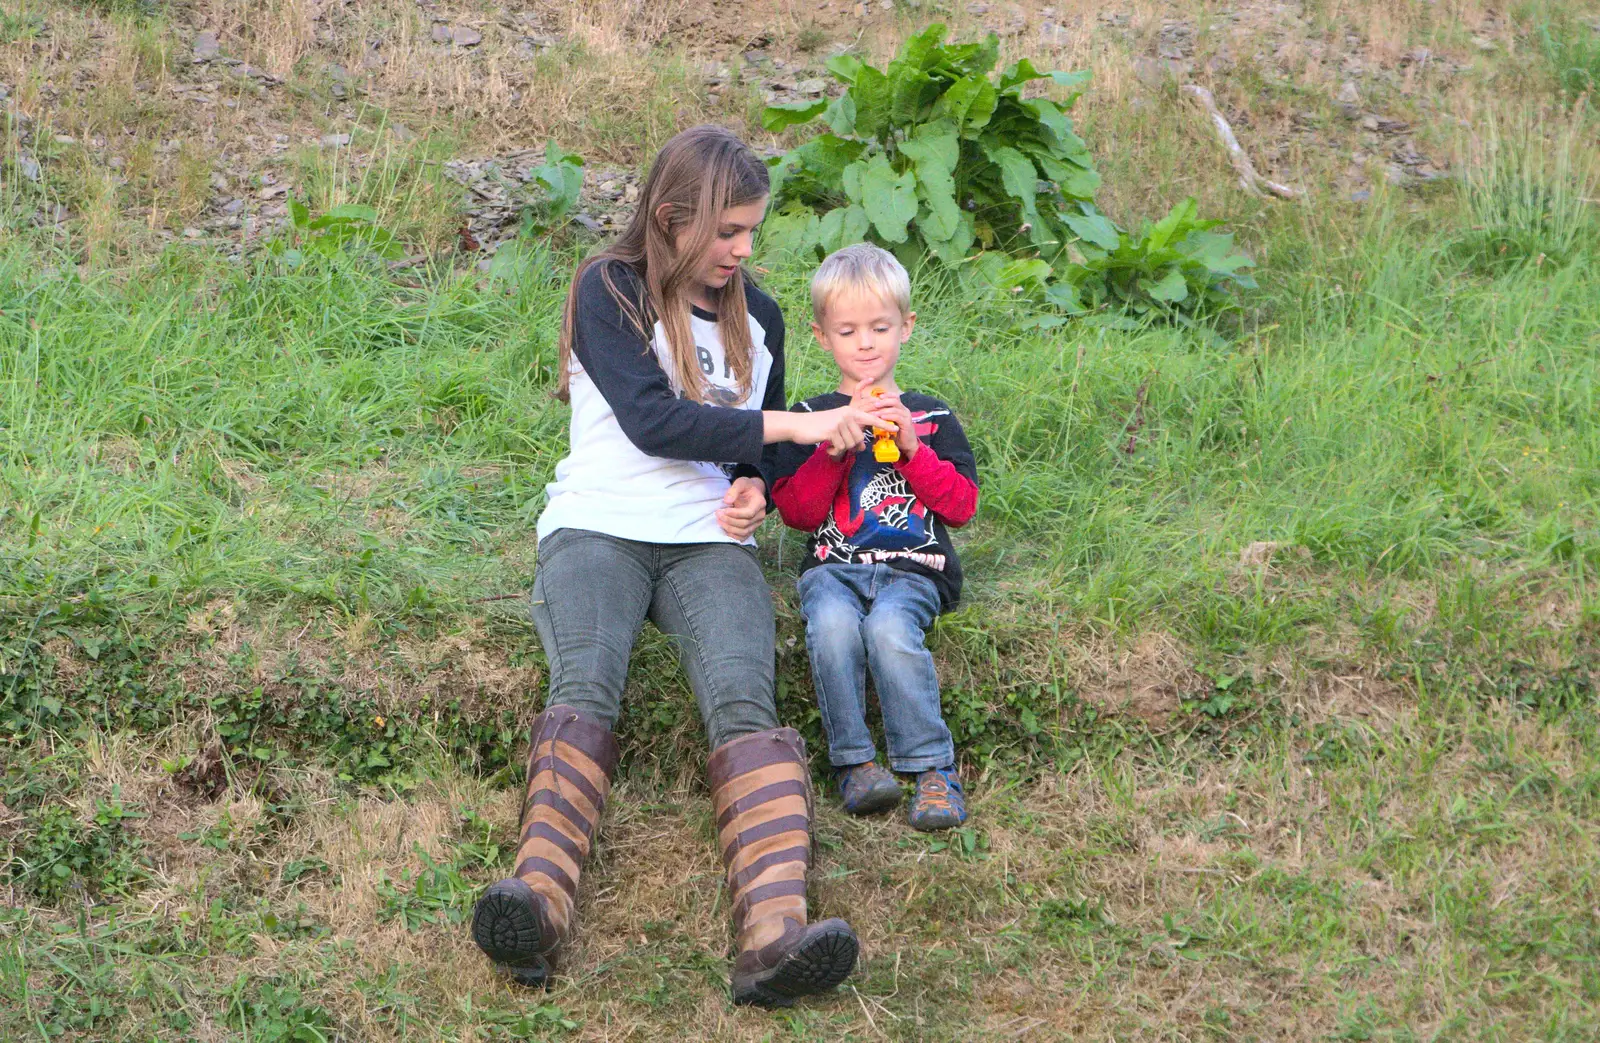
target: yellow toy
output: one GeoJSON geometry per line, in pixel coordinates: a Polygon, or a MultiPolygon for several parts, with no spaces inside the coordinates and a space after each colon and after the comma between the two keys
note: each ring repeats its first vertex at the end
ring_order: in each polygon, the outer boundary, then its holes
{"type": "MultiPolygon", "coordinates": [[[[883,428],[875,427],[871,429],[874,437],[873,451],[875,460],[880,463],[892,463],[900,460],[901,454],[895,439],[895,433],[883,428]]],[[[873,388],[870,393],[872,397],[877,398],[883,396],[886,392],[881,388],[873,388]]]]}

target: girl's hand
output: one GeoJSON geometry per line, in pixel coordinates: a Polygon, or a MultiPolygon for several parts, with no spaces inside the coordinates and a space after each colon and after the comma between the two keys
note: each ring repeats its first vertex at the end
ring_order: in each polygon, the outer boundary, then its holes
{"type": "Polygon", "coordinates": [[[858,450],[862,447],[868,429],[873,426],[894,427],[893,422],[852,405],[848,405],[834,409],[812,413],[793,413],[789,440],[801,444],[829,444],[829,455],[838,460],[846,453],[858,450]]]}
{"type": "Polygon", "coordinates": [[[723,507],[715,512],[718,523],[726,535],[735,540],[741,542],[750,537],[766,516],[765,484],[760,478],[740,477],[733,481],[723,500],[723,507]]]}
{"type": "Polygon", "coordinates": [[[915,430],[915,423],[899,394],[886,393],[873,400],[877,427],[894,428],[896,444],[900,450],[902,462],[909,462],[922,447],[915,430]]]}

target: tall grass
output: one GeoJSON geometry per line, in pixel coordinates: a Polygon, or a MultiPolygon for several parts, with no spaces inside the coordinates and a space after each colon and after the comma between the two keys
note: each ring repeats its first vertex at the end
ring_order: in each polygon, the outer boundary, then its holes
{"type": "MultiPolygon", "coordinates": [[[[1239,338],[1227,349],[1176,329],[1019,332],[1005,303],[975,307],[935,272],[917,275],[918,334],[903,356],[901,381],[945,397],[958,409],[976,446],[985,488],[980,522],[966,540],[975,603],[1020,591],[1068,616],[1129,628],[1148,622],[1210,630],[1239,603],[1225,581],[1241,547],[1260,540],[1303,548],[1313,569],[1332,578],[1384,574],[1415,578],[1469,559],[1507,569],[1547,566],[1579,583],[1600,561],[1597,514],[1600,317],[1588,210],[1563,210],[1564,266],[1464,264],[1449,237],[1407,228],[1398,208],[1374,217],[1367,236],[1338,240],[1324,227],[1285,228],[1276,240],[1277,270],[1239,338]]],[[[540,254],[514,286],[442,271],[411,288],[354,261],[291,269],[264,260],[241,272],[177,250],[137,277],[39,275],[48,258],[16,246],[0,258],[0,473],[4,591],[29,598],[99,594],[159,611],[229,593],[266,605],[322,600],[352,611],[469,613],[472,600],[528,580],[498,567],[493,555],[528,546],[546,478],[564,449],[565,412],[548,397],[556,319],[572,257],[540,254]]],[[[812,394],[831,383],[825,357],[797,330],[791,341],[791,396],[812,394]]],[[[1223,645],[1275,643],[1293,635],[1280,610],[1235,622],[1223,645]]],[[[791,316],[803,315],[805,271],[780,267],[768,280],[791,316]]],[[[1469,213],[1500,182],[1492,172],[1465,189],[1469,213]]],[[[1305,607],[1306,619],[1338,612],[1331,601],[1305,607]]]]}

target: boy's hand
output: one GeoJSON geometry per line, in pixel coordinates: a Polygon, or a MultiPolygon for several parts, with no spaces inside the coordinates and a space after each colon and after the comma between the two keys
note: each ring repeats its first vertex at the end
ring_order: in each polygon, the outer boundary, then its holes
{"type": "Polygon", "coordinates": [[[887,393],[873,400],[875,415],[892,424],[895,429],[895,443],[900,448],[902,462],[909,462],[921,448],[921,443],[915,431],[915,424],[908,409],[898,394],[887,393]]]}
{"type": "Polygon", "coordinates": [[[734,480],[723,499],[723,507],[716,511],[716,518],[723,531],[731,538],[741,542],[750,537],[766,516],[765,482],[760,479],[742,476],[734,480]]]}

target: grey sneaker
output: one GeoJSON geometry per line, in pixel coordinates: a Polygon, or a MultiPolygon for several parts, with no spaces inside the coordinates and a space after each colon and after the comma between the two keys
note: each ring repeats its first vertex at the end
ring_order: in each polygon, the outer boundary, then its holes
{"type": "Polygon", "coordinates": [[[902,795],[900,783],[891,772],[873,761],[838,769],[837,776],[845,810],[852,815],[865,815],[889,810],[899,804],[902,795]]]}

